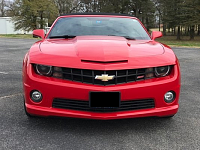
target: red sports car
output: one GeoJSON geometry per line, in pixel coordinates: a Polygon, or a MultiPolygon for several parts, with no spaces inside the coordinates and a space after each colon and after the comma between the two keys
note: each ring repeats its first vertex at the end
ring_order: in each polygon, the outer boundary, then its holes
{"type": "Polygon", "coordinates": [[[94,119],[100,119],[104,120],[153,116],[162,117],[171,117],[177,113],[179,105],[178,103],[180,91],[180,72],[178,59],[170,48],[163,44],[156,42],[155,39],[162,36],[161,32],[154,32],[150,35],[140,21],[136,18],[128,15],[100,14],[72,14],[64,16],[58,17],[47,34],[41,29],[33,31],[33,36],[43,38],[34,44],[25,56],[23,63],[23,83],[25,103],[24,101],[25,111],[28,116],[51,116],[70,117],[94,119]]]}

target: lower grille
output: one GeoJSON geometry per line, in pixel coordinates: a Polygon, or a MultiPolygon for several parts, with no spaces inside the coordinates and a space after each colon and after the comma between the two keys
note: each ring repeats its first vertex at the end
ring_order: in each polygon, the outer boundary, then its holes
{"type": "Polygon", "coordinates": [[[93,108],[89,107],[89,101],[72,100],[64,99],[60,99],[56,98],[53,100],[53,104],[52,107],[55,108],[67,109],[76,110],[84,111],[95,112],[110,112],[127,111],[135,110],[146,109],[155,108],[155,104],[153,99],[136,100],[126,101],[121,101],[120,107],[118,108],[93,108]]]}

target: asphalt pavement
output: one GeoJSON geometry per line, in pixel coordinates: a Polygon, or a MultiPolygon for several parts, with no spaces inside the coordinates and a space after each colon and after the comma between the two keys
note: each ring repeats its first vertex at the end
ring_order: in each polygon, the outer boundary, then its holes
{"type": "Polygon", "coordinates": [[[178,114],[171,119],[153,118],[143,118],[119,120],[104,121],[80,119],[66,118],[37,118],[29,119],[24,113],[23,105],[21,73],[23,57],[30,47],[36,40],[28,39],[16,39],[0,38],[0,150],[38,150],[42,149],[47,150],[102,150],[148,150],[152,149],[165,150],[190,150],[196,150],[200,149],[200,49],[190,48],[173,48],[174,51],[179,59],[181,65],[182,81],[182,85],[180,99],[180,108],[178,114]]]}

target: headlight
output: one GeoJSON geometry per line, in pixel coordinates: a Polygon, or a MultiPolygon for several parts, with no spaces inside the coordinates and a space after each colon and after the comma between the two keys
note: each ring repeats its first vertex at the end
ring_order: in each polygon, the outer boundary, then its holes
{"type": "Polygon", "coordinates": [[[51,76],[52,74],[52,67],[51,66],[41,65],[37,64],[36,67],[36,72],[41,75],[47,76],[51,76]]]}
{"type": "Polygon", "coordinates": [[[163,67],[159,67],[155,68],[155,75],[158,77],[163,77],[169,74],[170,70],[170,66],[161,66],[163,67]]]}

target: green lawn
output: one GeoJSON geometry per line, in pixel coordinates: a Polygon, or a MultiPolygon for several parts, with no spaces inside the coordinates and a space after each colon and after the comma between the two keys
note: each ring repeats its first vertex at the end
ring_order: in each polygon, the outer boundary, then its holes
{"type": "MultiPolygon", "coordinates": [[[[156,41],[166,44],[170,46],[175,46],[182,47],[180,46],[189,47],[196,47],[200,48],[200,36],[196,36],[195,39],[196,40],[189,40],[189,36],[185,36],[180,38],[183,40],[176,40],[176,36],[164,36],[164,37],[156,39],[156,41]]],[[[0,33],[0,37],[11,38],[16,38],[29,39],[33,39],[32,34],[15,34],[1,35],[0,33]]]]}
{"type": "Polygon", "coordinates": [[[33,35],[31,34],[0,34],[0,37],[11,38],[15,38],[28,39],[32,39],[33,37],[33,35]]]}
{"type": "Polygon", "coordinates": [[[156,39],[156,41],[158,41],[165,44],[172,46],[177,46],[192,47],[199,47],[200,49],[200,36],[196,36],[195,39],[196,40],[189,40],[189,36],[185,36],[180,38],[183,40],[178,40],[177,41],[176,36],[164,36],[164,37],[156,39]]]}

